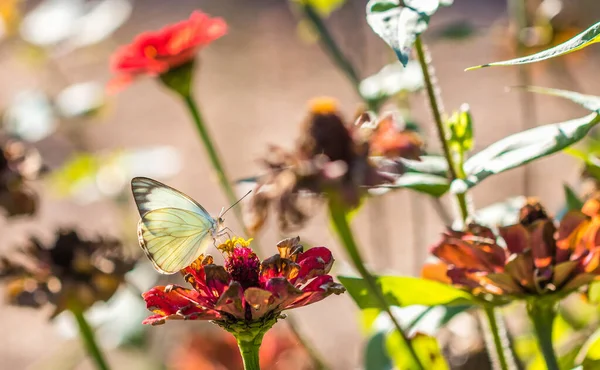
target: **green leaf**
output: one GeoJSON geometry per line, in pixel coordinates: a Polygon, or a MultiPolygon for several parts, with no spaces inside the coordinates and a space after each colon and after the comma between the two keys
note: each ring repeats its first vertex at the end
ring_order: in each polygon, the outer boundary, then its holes
{"type": "Polygon", "coordinates": [[[587,295],[589,302],[596,305],[600,304],[600,281],[595,281],[590,284],[590,285],[588,289],[588,295],[587,295]]]}
{"type": "Polygon", "coordinates": [[[453,114],[447,122],[447,125],[450,133],[449,144],[453,150],[459,153],[465,153],[471,150],[473,146],[473,130],[472,117],[470,113],[470,109],[467,104],[463,104],[459,111],[453,113],[453,114]]]}
{"type": "Polygon", "coordinates": [[[527,56],[519,58],[472,67],[466,69],[467,71],[491,66],[506,66],[524,64],[542,61],[570,53],[578,50],[600,41],[600,21],[586,30],[567,41],[561,44],[544,51],[527,56]]]}
{"type": "MultiPolygon", "coordinates": [[[[390,305],[402,307],[413,305],[433,306],[440,305],[448,306],[473,304],[476,300],[473,296],[466,292],[448,285],[436,281],[419,278],[395,276],[381,276],[376,279],[390,305]]],[[[379,305],[373,293],[369,291],[368,286],[363,279],[354,277],[342,276],[337,277],[345,287],[353,299],[361,309],[372,308],[377,308],[379,305]]]]}
{"type": "Polygon", "coordinates": [[[412,92],[419,91],[423,86],[423,75],[418,63],[410,63],[404,68],[401,63],[397,62],[385,66],[380,71],[373,75],[368,77],[361,82],[359,88],[361,96],[368,100],[379,101],[384,101],[393,96],[402,92],[412,92]]]}
{"type": "Polygon", "coordinates": [[[406,66],[408,62],[411,49],[416,39],[416,37],[426,30],[431,16],[436,12],[440,5],[450,5],[452,1],[428,0],[403,0],[403,7],[400,0],[370,0],[367,5],[367,21],[371,28],[393,49],[401,63],[406,66]]]}
{"type": "MultiPolygon", "coordinates": [[[[434,337],[418,334],[410,340],[413,347],[424,369],[439,370],[450,369],[441,353],[437,340],[434,337]]],[[[398,331],[394,330],[387,335],[386,340],[386,348],[394,363],[397,369],[414,369],[416,368],[411,356],[409,354],[402,337],[398,331]]]]}
{"type": "Polygon", "coordinates": [[[393,184],[378,185],[373,192],[379,195],[386,192],[385,189],[393,189],[404,188],[409,189],[430,195],[438,198],[448,191],[450,184],[447,178],[434,175],[414,173],[405,173],[398,178],[393,184]]]}
{"type": "Polygon", "coordinates": [[[412,160],[403,158],[399,158],[405,168],[406,172],[412,172],[426,174],[437,175],[443,177],[448,177],[448,164],[446,160],[443,156],[425,155],[419,158],[419,160],[412,160]]]}
{"type": "Polygon", "coordinates": [[[378,332],[370,338],[365,347],[365,351],[364,360],[365,370],[393,370],[394,367],[387,351],[386,344],[386,334],[382,332],[378,332]]]}
{"type": "Polygon", "coordinates": [[[568,211],[575,210],[581,210],[582,206],[583,206],[583,202],[570,187],[566,184],[563,185],[567,207],[568,211]]]}
{"type": "Polygon", "coordinates": [[[584,117],[564,122],[541,126],[509,136],[489,146],[466,161],[464,167],[467,176],[465,180],[454,180],[451,186],[451,192],[462,193],[475,186],[488,177],[492,175],[501,173],[555,153],[577,142],[586,136],[590,129],[600,122],[600,115],[594,113],[584,117]]]}
{"type": "Polygon", "coordinates": [[[320,16],[327,17],[334,11],[340,8],[345,4],[345,0],[291,0],[304,5],[306,4],[312,6],[317,12],[320,16]]]}
{"type": "Polygon", "coordinates": [[[523,88],[527,91],[537,93],[564,98],[569,100],[584,107],[585,108],[600,114],[600,97],[589,95],[581,94],[576,92],[565,90],[548,88],[532,86],[527,86],[523,88]]]}

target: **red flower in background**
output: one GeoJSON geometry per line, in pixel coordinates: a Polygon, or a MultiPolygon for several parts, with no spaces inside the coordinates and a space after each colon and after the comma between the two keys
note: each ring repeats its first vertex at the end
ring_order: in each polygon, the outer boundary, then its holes
{"type": "Polygon", "coordinates": [[[345,290],[340,284],[335,283],[328,273],[334,260],[330,251],[324,247],[317,247],[304,251],[297,238],[286,239],[278,243],[279,253],[261,262],[249,246],[249,241],[239,238],[233,238],[218,247],[225,254],[225,266],[215,265],[211,256],[202,256],[190,266],[182,270],[185,280],[192,285],[193,290],[171,285],[155,287],[143,295],[148,307],[154,314],[146,319],[143,323],[156,325],[172,319],[201,320],[212,320],[229,331],[245,330],[249,327],[254,328],[254,322],[267,329],[275,323],[283,310],[304,306],[321,300],[333,293],[340,294],[345,290]]]}
{"type": "Polygon", "coordinates": [[[115,92],[125,87],[140,75],[157,76],[193,60],[200,49],[226,34],[227,26],[223,18],[212,18],[206,14],[196,10],[188,20],[179,22],[154,32],[146,32],[137,36],[131,44],[123,46],[114,53],[111,59],[111,71],[117,75],[108,85],[109,91],[115,92]]]}
{"type": "Polygon", "coordinates": [[[450,231],[444,234],[441,241],[432,248],[432,254],[440,259],[439,263],[426,265],[422,273],[424,277],[455,285],[468,290],[474,294],[491,298],[524,298],[528,296],[558,293],[564,295],[590,283],[600,275],[600,198],[596,197],[587,201],[581,212],[573,211],[566,214],[558,224],[547,215],[543,207],[535,201],[530,202],[520,210],[520,223],[499,228],[499,232],[506,244],[505,248],[498,245],[494,233],[487,227],[472,224],[466,232],[450,231]]]}

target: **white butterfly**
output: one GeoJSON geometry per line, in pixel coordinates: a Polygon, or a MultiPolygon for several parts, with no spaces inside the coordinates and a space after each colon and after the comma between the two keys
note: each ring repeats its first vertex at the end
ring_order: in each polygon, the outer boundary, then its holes
{"type": "Polygon", "coordinates": [[[222,211],[215,220],[200,204],[181,192],[155,180],[143,177],[136,177],[131,180],[132,190],[141,218],[138,224],[138,236],[139,244],[158,272],[165,274],[173,274],[188,266],[204,252],[211,242],[222,235],[226,234],[222,216],[226,211],[222,211]]]}

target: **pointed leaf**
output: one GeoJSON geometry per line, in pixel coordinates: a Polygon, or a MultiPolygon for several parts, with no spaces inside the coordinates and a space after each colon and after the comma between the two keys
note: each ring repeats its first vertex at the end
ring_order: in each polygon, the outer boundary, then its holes
{"type": "Polygon", "coordinates": [[[489,176],[501,173],[557,152],[581,140],[600,120],[600,115],[595,113],[581,118],[559,123],[541,126],[509,136],[491,145],[467,160],[464,167],[468,177],[464,180],[455,180],[451,185],[451,191],[460,193],[478,184],[489,176]]]}
{"type": "Polygon", "coordinates": [[[563,188],[564,188],[565,198],[567,206],[567,210],[571,211],[572,210],[580,210],[583,206],[583,202],[576,194],[571,187],[564,183],[563,188]]]}
{"type": "Polygon", "coordinates": [[[575,103],[580,105],[585,108],[600,114],[600,97],[597,96],[581,94],[576,92],[565,90],[548,88],[532,86],[528,86],[524,87],[527,91],[537,93],[553,96],[564,98],[569,100],[575,103]]]}
{"type": "Polygon", "coordinates": [[[365,347],[365,351],[364,360],[365,370],[393,370],[394,367],[387,351],[386,344],[386,334],[382,332],[378,332],[370,338],[365,347]]]}
{"type": "Polygon", "coordinates": [[[405,0],[402,2],[399,0],[370,0],[367,5],[367,21],[370,26],[388,45],[392,47],[401,63],[406,66],[408,62],[411,49],[416,39],[416,37],[426,30],[431,16],[436,12],[440,5],[448,5],[452,2],[436,0],[405,0]]]}
{"type": "Polygon", "coordinates": [[[436,197],[440,197],[447,192],[450,186],[449,182],[447,178],[434,175],[414,173],[406,173],[402,175],[392,184],[381,185],[375,188],[374,192],[377,194],[385,193],[385,189],[394,189],[403,188],[410,189],[436,197]]]}
{"type": "Polygon", "coordinates": [[[600,21],[586,30],[567,41],[561,44],[541,52],[531,55],[519,58],[499,62],[495,62],[478,66],[467,68],[466,71],[492,66],[506,66],[524,64],[542,61],[570,53],[578,50],[600,41],[600,21]]]}
{"type": "MultiPolygon", "coordinates": [[[[475,303],[475,298],[467,292],[439,282],[420,278],[396,276],[381,276],[376,279],[390,305],[403,307],[413,305],[433,306],[440,305],[450,306],[459,305],[469,305],[475,303]]],[[[356,277],[338,276],[339,280],[345,287],[354,300],[361,309],[370,308],[376,308],[380,307],[376,298],[370,290],[364,280],[356,277]]]]}

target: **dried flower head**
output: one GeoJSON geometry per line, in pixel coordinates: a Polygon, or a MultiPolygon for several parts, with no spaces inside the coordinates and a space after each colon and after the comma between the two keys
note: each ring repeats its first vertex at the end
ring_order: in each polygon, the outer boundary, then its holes
{"type": "Polygon", "coordinates": [[[37,179],[40,174],[44,169],[41,157],[37,150],[20,141],[11,139],[4,139],[0,145],[0,206],[5,209],[9,216],[20,215],[30,215],[36,212],[38,201],[38,195],[27,185],[27,181],[37,179]]]}
{"type": "Polygon", "coordinates": [[[163,324],[167,320],[179,319],[192,320],[211,320],[226,329],[238,338],[246,336],[254,337],[264,334],[281,316],[281,311],[307,305],[321,300],[332,294],[341,294],[345,289],[339,284],[335,283],[328,273],[334,261],[330,251],[324,247],[317,247],[304,251],[297,238],[285,239],[277,244],[279,253],[261,262],[249,246],[250,241],[239,238],[233,238],[218,246],[225,258],[225,266],[215,265],[212,256],[202,256],[191,265],[181,271],[185,279],[194,289],[187,289],[177,285],[159,286],[151,289],[143,295],[148,307],[154,314],[146,319],[143,323],[152,325],[163,324]]]}
{"type": "Polygon", "coordinates": [[[54,316],[76,304],[78,309],[86,309],[97,301],[106,301],[112,296],[123,281],[125,273],[133,268],[133,262],[124,260],[121,249],[121,244],[116,240],[100,238],[89,240],[82,240],[75,231],[60,231],[54,244],[48,248],[32,237],[30,243],[9,256],[0,257],[0,278],[6,282],[9,303],[38,308],[48,304],[55,305],[54,316]]]}
{"type": "Polygon", "coordinates": [[[262,227],[269,213],[270,206],[274,206],[278,215],[280,228],[286,232],[303,225],[309,217],[315,202],[321,199],[325,192],[337,193],[349,208],[357,207],[368,188],[392,182],[402,173],[403,167],[399,162],[375,162],[370,158],[375,155],[388,157],[401,156],[417,159],[422,149],[422,143],[415,133],[404,132],[390,114],[379,120],[363,113],[355,125],[348,125],[341,117],[335,101],[329,98],[320,98],[311,101],[309,114],[302,126],[302,130],[295,151],[291,152],[276,146],[269,147],[268,156],[261,161],[268,172],[259,180],[251,206],[250,230],[255,233],[262,227]]]}
{"type": "Polygon", "coordinates": [[[488,228],[478,225],[470,225],[467,231],[463,232],[450,231],[444,234],[441,241],[432,248],[432,254],[441,260],[438,264],[426,265],[423,271],[423,276],[456,285],[486,299],[505,301],[510,299],[554,294],[559,298],[587,284],[600,275],[600,196],[587,201],[581,212],[568,212],[557,225],[549,216],[537,200],[531,200],[520,210],[520,222],[514,225],[499,228],[499,232],[507,247],[498,246],[494,233],[488,228]]]}
{"type": "Polygon", "coordinates": [[[203,12],[194,11],[188,20],[182,21],[168,26],[158,31],[141,33],[131,44],[123,46],[114,53],[111,60],[111,69],[117,76],[109,84],[109,90],[117,91],[126,86],[139,76],[158,76],[167,72],[172,69],[193,61],[199,50],[225,34],[228,27],[222,18],[212,18],[203,12]]]}

